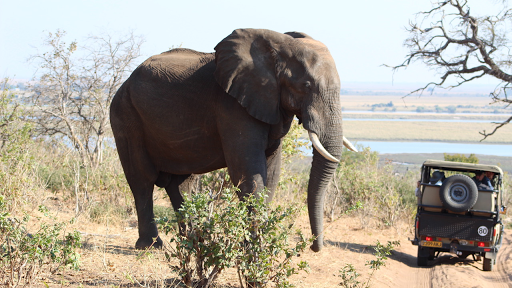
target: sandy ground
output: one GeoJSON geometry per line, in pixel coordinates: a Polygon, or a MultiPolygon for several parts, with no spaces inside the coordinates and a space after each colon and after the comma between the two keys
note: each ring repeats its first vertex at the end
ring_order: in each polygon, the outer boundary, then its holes
{"type": "MultiPolygon", "coordinates": [[[[503,246],[498,255],[498,263],[495,267],[495,271],[487,272],[482,271],[482,261],[475,261],[470,257],[464,261],[450,254],[441,254],[439,258],[430,262],[430,267],[420,268],[416,265],[417,246],[413,246],[407,239],[413,234],[409,224],[384,230],[370,229],[361,229],[358,219],[346,216],[331,223],[326,223],[325,247],[318,254],[308,250],[297,259],[307,261],[311,269],[309,273],[302,272],[291,277],[291,282],[298,287],[337,287],[341,281],[340,270],[348,263],[352,264],[361,275],[358,280],[363,283],[368,282],[370,269],[365,264],[369,261],[375,259],[373,248],[377,240],[384,244],[388,241],[400,241],[401,245],[395,249],[386,262],[386,266],[377,271],[370,279],[370,287],[512,287],[512,230],[506,230],[503,246]]],[[[37,287],[176,287],[176,274],[169,268],[177,261],[167,261],[163,250],[149,253],[143,253],[132,248],[137,238],[136,219],[133,217],[125,222],[124,227],[110,227],[104,224],[78,223],[75,228],[83,233],[84,243],[81,253],[82,265],[79,271],[66,270],[56,275],[46,275],[37,287]]],[[[218,287],[240,287],[235,269],[225,271],[218,280],[218,287]]],[[[297,225],[304,231],[309,231],[307,215],[302,215],[297,221],[297,225]]]]}
{"type": "MultiPolygon", "coordinates": [[[[302,276],[301,283],[297,283],[297,287],[335,287],[339,282],[339,269],[347,263],[352,263],[360,273],[370,271],[365,265],[368,260],[376,259],[373,255],[373,246],[377,240],[384,244],[388,241],[400,240],[401,245],[395,249],[386,262],[386,266],[377,271],[370,280],[371,287],[512,287],[512,266],[511,249],[512,234],[510,230],[505,231],[504,243],[498,255],[498,263],[492,272],[482,272],[482,261],[474,261],[471,256],[464,260],[447,253],[441,254],[439,258],[429,262],[429,266],[424,268],[416,265],[417,246],[413,246],[408,240],[412,233],[399,233],[390,229],[382,231],[367,231],[354,229],[349,223],[355,223],[354,219],[346,219],[349,221],[339,221],[330,227],[330,232],[326,236],[327,247],[319,253],[308,252],[305,256],[313,269],[308,276],[302,276]]],[[[361,277],[361,282],[369,277],[367,273],[361,277]]]]}

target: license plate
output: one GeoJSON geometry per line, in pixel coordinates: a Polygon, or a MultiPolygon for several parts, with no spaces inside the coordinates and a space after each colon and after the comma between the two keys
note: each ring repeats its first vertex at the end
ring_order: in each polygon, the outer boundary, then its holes
{"type": "Polygon", "coordinates": [[[428,247],[442,247],[442,242],[438,241],[426,241],[424,240],[420,242],[421,246],[428,247]]]}

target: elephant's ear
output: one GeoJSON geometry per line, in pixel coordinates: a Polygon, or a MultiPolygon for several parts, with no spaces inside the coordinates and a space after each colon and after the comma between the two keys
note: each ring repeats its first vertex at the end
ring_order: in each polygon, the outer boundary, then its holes
{"type": "Polygon", "coordinates": [[[215,47],[216,68],[215,75],[216,80],[223,89],[230,95],[237,99],[240,104],[247,109],[248,113],[257,119],[269,124],[275,124],[279,122],[280,118],[280,90],[276,74],[277,51],[280,43],[283,43],[289,36],[269,30],[257,29],[240,29],[235,30],[215,47]]]}
{"type": "Polygon", "coordinates": [[[301,32],[291,31],[293,32],[289,32],[283,33],[290,36],[294,38],[302,38],[313,39],[313,38],[306,34],[302,32],[301,32]]]}

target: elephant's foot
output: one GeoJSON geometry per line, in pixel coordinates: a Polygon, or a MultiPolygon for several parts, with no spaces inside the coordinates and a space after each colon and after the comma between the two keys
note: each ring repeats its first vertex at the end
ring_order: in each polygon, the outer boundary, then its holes
{"type": "Polygon", "coordinates": [[[152,238],[146,239],[148,238],[139,238],[136,243],[135,246],[136,249],[140,250],[144,250],[151,247],[158,248],[156,249],[162,248],[163,243],[160,237],[157,236],[155,240],[152,238]]]}
{"type": "Polygon", "coordinates": [[[321,240],[316,239],[310,247],[311,250],[315,252],[319,252],[323,247],[323,239],[321,240]]]}

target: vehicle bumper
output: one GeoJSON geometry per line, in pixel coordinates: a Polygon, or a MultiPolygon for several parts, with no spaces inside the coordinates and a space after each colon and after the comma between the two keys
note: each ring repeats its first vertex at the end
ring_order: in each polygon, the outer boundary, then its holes
{"type": "Polygon", "coordinates": [[[460,245],[453,243],[442,243],[442,246],[440,247],[423,246],[421,241],[417,239],[410,239],[411,243],[414,245],[423,247],[428,248],[432,248],[436,251],[444,252],[448,252],[456,254],[457,251],[463,251],[472,252],[487,253],[491,254],[492,253],[497,253],[500,247],[499,246],[491,247],[476,247],[472,246],[460,245]]]}

